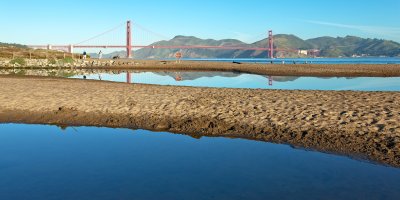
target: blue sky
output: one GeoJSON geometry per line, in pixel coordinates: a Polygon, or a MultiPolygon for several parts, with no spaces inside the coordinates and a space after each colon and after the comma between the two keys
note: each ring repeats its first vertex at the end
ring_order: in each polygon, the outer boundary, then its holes
{"type": "MultiPolygon", "coordinates": [[[[90,0],[80,1],[71,0],[67,1],[45,0],[1,0],[0,5],[0,42],[13,42],[27,44],[75,44],[118,25],[123,24],[128,18],[134,22],[134,44],[147,44],[156,40],[169,39],[176,35],[191,35],[203,38],[211,38],[215,39],[232,38],[239,39],[249,43],[265,38],[267,30],[272,29],[275,34],[281,33],[294,34],[304,39],[322,36],[341,36],[352,35],[364,37],[388,39],[400,42],[400,0],[370,0],[366,1],[358,0],[309,0],[305,1],[291,0],[270,1],[266,0],[203,0],[199,1],[187,0],[132,0],[94,1],[90,0]],[[144,31],[143,27],[151,31],[144,31]]],[[[123,26],[121,28],[90,43],[124,43],[123,26]]]]}

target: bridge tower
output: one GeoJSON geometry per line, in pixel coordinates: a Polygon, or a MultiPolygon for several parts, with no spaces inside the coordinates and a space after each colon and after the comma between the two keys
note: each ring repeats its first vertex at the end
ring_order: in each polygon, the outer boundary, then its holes
{"type": "Polygon", "coordinates": [[[269,42],[268,45],[269,52],[268,50],[269,56],[268,54],[269,58],[271,58],[272,60],[273,56],[273,52],[274,54],[273,49],[273,35],[272,30],[269,30],[268,33],[268,37],[269,35],[268,40],[269,42]]]}
{"type": "Polygon", "coordinates": [[[126,42],[127,58],[132,58],[132,46],[131,29],[131,21],[127,21],[126,34],[126,42]]]}
{"type": "Polygon", "coordinates": [[[68,53],[72,53],[71,54],[74,52],[74,47],[71,43],[68,47],[68,53]]]}

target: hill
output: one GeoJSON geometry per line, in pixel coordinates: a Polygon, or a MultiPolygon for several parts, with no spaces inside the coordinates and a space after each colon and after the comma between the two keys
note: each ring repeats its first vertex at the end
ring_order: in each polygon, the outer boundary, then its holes
{"type": "MultiPolygon", "coordinates": [[[[65,57],[63,56],[69,57],[72,55],[61,51],[54,50],[34,49],[29,48],[25,45],[20,44],[2,43],[0,41],[0,58],[6,58],[10,59],[19,58],[23,58],[42,59],[49,58],[60,59],[65,57]]],[[[75,58],[76,57],[80,56],[78,54],[74,54],[75,58]]]]}
{"type": "Polygon", "coordinates": [[[364,39],[359,37],[351,36],[344,37],[339,37],[335,38],[331,37],[321,37],[307,40],[307,42],[313,46],[313,48],[321,49],[321,55],[328,57],[336,57],[340,56],[349,57],[353,55],[358,55],[381,56],[387,56],[392,57],[400,55],[400,44],[393,41],[384,40],[380,39],[364,39]]]}
{"type": "MultiPolygon", "coordinates": [[[[400,44],[393,41],[378,39],[366,39],[354,36],[338,37],[320,37],[312,39],[304,40],[294,35],[282,34],[274,35],[274,47],[281,49],[304,50],[316,49],[320,50],[319,56],[324,57],[350,57],[354,55],[373,56],[390,56],[388,57],[400,56],[400,44]]],[[[139,59],[154,59],[173,58],[175,52],[181,50],[184,56],[190,58],[266,58],[268,54],[264,51],[246,50],[226,50],[204,49],[141,49],[134,52],[134,58],[139,59]]],[[[202,39],[191,36],[177,36],[168,41],[163,40],[152,44],[149,46],[166,46],[170,45],[174,46],[185,45],[199,45],[222,46],[235,46],[258,47],[267,47],[268,40],[265,39],[249,44],[233,39],[216,40],[210,39],[202,39]]],[[[300,55],[295,51],[289,52],[275,52],[275,57],[305,57],[305,55],[300,55]]],[[[126,55],[125,51],[119,51],[106,56],[118,55],[122,56],[126,55]]]]}
{"type": "MultiPolygon", "coordinates": [[[[194,45],[217,46],[252,46],[238,40],[230,39],[221,40],[205,39],[205,40],[191,36],[177,36],[172,39],[168,41],[161,41],[151,44],[151,46],[167,46],[171,45],[173,46],[194,45]]],[[[237,50],[226,50],[204,49],[183,49],[182,52],[185,57],[198,58],[210,58],[215,57],[219,58],[230,57],[234,57],[239,54],[237,50]]],[[[135,58],[142,58],[153,59],[166,58],[173,57],[175,53],[181,49],[142,49],[134,52],[135,58]]]]}
{"type": "Polygon", "coordinates": [[[0,47],[6,48],[4,47],[13,48],[26,48],[24,49],[29,48],[25,45],[12,43],[4,43],[0,42],[0,47]]]}

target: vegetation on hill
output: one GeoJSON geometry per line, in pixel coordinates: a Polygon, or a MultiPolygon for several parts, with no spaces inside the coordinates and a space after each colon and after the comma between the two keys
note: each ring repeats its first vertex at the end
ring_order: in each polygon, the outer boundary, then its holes
{"type": "Polygon", "coordinates": [[[26,63],[25,59],[21,58],[16,58],[10,61],[11,64],[18,64],[22,66],[26,65],[26,63]]]}
{"type": "MultiPolygon", "coordinates": [[[[150,49],[143,49],[139,50],[134,53],[135,58],[165,58],[174,57],[174,55],[177,51],[181,51],[185,57],[198,58],[204,57],[208,58],[212,58],[216,57],[218,58],[229,57],[233,57],[238,54],[238,51],[234,50],[203,49],[154,49],[148,48],[150,49]]],[[[160,41],[152,44],[149,46],[184,46],[191,45],[214,46],[252,46],[237,40],[231,39],[219,40],[207,39],[203,40],[192,36],[177,36],[172,39],[168,41],[160,41]]]]}
{"type": "MultiPolygon", "coordinates": [[[[275,51],[275,57],[303,57],[306,55],[299,55],[297,50],[305,50],[316,49],[320,50],[319,56],[324,57],[340,57],[363,56],[390,56],[388,57],[400,56],[400,44],[392,41],[377,39],[365,39],[353,36],[339,37],[322,37],[306,40],[304,40],[294,35],[279,34],[274,36],[274,47],[278,49],[289,49],[293,51],[275,51]]],[[[263,58],[267,57],[267,52],[263,51],[247,50],[232,50],[210,49],[153,49],[141,49],[134,52],[134,57],[138,59],[152,59],[173,58],[176,51],[181,51],[185,57],[194,58],[263,58]]],[[[222,40],[202,39],[191,36],[177,36],[168,41],[160,41],[152,44],[149,46],[163,46],[196,45],[219,46],[235,46],[258,47],[268,47],[268,39],[264,39],[251,44],[247,44],[238,40],[228,39],[222,40]]],[[[117,53],[123,56],[127,53],[122,51],[117,53]]]]}
{"type": "Polygon", "coordinates": [[[349,57],[353,55],[383,56],[388,56],[392,57],[400,55],[400,44],[393,41],[384,40],[378,39],[364,39],[359,37],[351,36],[344,37],[339,37],[335,38],[331,37],[321,37],[307,40],[307,42],[317,49],[321,49],[321,55],[328,57],[335,57],[342,56],[349,57]]]}
{"type": "Polygon", "coordinates": [[[20,48],[29,48],[25,45],[10,43],[4,43],[0,42],[0,47],[9,47],[13,48],[11,47],[20,48]]]}
{"type": "MultiPolygon", "coordinates": [[[[71,57],[71,54],[60,51],[55,50],[33,49],[29,48],[25,45],[18,44],[2,43],[0,41],[0,58],[4,58],[15,59],[19,58],[30,59],[52,59],[56,60],[59,59],[63,59],[67,57],[71,57]]],[[[74,57],[78,58],[79,55],[75,54],[74,57]]]]}

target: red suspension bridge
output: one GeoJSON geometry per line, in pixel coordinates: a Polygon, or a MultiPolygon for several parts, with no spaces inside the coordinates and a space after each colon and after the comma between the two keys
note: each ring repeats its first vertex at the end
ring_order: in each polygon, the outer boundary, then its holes
{"type": "Polygon", "coordinates": [[[132,25],[131,21],[126,21],[126,44],[120,45],[87,45],[82,43],[87,42],[104,35],[114,30],[112,29],[110,30],[88,39],[76,44],[64,45],[27,45],[31,48],[46,49],[61,49],[73,54],[75,48],[87,49],[88,48],[97,48],[95,49],[104,48],[121,48],[126,49],[127,54],[126,55],[127,58],[132,58],[132,49],[148,48],[149,49],[210,49],[233,50],[247,50],[266,51],[268,58],[274,58],[274,51],[293,52],[298,52],[298,49],[284,49],[274,48],[274,42],[272,30],[268,31],[268,47],[239,46],[235,46],[223,45],[219,46],[197,45],[181,45],[177,46],[169,45],[161,46],[163,45],[134,45],[132,38],[132,25]]]}
{"type": "MultiPolygon", "coordinates": [[[[91,45],[83,44],[111,32],[119,26],[102,33],[78,43],[74,44],[66,45],[27,45],[32,48],[45,49],[58,49],[65,50],[70,53],[73,53],[75,48],[81,48],[85,49],[89,48],[93,48],[97,49],[102,48],[121,48],[126,49],[127,54],[126,57],[128,58],[132,58],[132,50],[136,48],[164,49],[210,49],[233,50],[247,50],[266,51],[268,58],[273,58],[274,51],[281,51],[298,52],[298,49],[284,49],[274,48],[274,43],[273,34],[272,30],[268,31],[267,46],[268,47],[236,46],[223,45],[219,46],[197,45],[164,45],[166,46],[158,45],[133,45],[132,36],[132,25],[131,21],[127,21],[125,33],[126,33],[126,44],[120,45],[91,45]]],[[[133,74],[129,72],[126,72],[126,83],[132,83],[133,78],[133,74]]],[[[269,86],[272,86],[273,82],[272,76],[268,76],[267,81],[269,86]]],[[[181,81],[183,80],[180,74],[178,72],[175,77],[175,81],[181,81]]]]}

